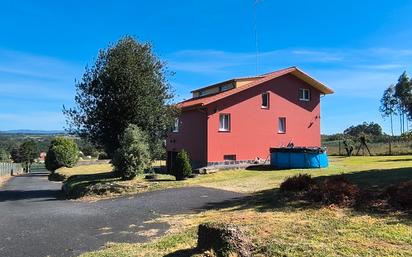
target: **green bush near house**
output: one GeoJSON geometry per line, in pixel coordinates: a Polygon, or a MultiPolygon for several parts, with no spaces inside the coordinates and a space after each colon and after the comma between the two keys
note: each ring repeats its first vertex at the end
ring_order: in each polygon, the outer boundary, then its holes
{"type": "Polygon", "coordinates": [[[190,164],[190,159],[186,151],[185,150],[181,150],[177,155],[175,164],[173,168],[173,174],[176,178],[176,180],[182,180],[185,178],[186,178],[192,174],[192,168],[190,164]]]}
{"type": "Polygon", "coordinates": [[[148,140],[148,136],[137,126],[132,124],[128,126],[120,139],[120,146],[115,153],[112,162],[116,172],[121,175],[124,180],[129,180],[134,178],[138,174],[142,174],[151,164],[151,158],[148,140]]]}
{"type": "Polygon", "coordinates": [[[59,168],[64,167],[73,167],[77,163],[79,152],[78,147],[74,140],[69,138],[61,137],[57,137],[52,140],[46,156],[45,163],[46,169],[52,172],[52,173],[59,168]]]}

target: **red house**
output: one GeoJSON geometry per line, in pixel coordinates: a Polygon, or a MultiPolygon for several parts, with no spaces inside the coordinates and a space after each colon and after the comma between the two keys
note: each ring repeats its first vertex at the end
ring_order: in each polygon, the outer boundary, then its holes
{"type": "Polygon", "coordinates": [[[176,105],[181,109],[181,113],[167,139],[166,147],[168,152],[167,165],[170,170],[177,152],[183,149],[188,152],[194,168],[212,165],[234,163],[251,162],[257,159],[267,159],[270,147],[279,147],[291,145],[298,146],[317,147],[321,145],[320,130],[320,99],[322,95],[333,94],[332,90],[300,70],[296,66],[258,76],[232,79],[192,91],[194,97],[176,105]]]}

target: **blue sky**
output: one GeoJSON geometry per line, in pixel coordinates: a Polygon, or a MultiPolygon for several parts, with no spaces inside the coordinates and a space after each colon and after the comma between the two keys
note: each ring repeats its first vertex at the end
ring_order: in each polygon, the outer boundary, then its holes
{"type": "MultiPolygon", "coordinates": [[[[192,89],[230,78],[256,74],[255,55],[254,0],[164,1],[56,1],[16,1],[0,2],[0,130],[19,129],[63,129],[65,122],[61,110],[63,105],[72,106],[75,92],[74,81],[80,78],[87,64],[92,64],[99,49],[104,48],[126,34],[132,35],[142,41],[151,41],[157,55],[168,63],[169,69],[177,73],[169,79],[177,94],[176,100],[188,98],[192,89]]],[[[259,54],[258,63],[258,74],[290,66],[298,66],[335,90],[335,94],[322,98],[322,133],[339,132],[351,125],[366,121],[379,122],[389,133],[389,122],[382,119],[378,111],[381,94],[385,87],[395,82],[400,74],[412,66],[412,15],[412,2],[404,0],[392,1],[287,1],[261,0],[256,7],[256,18],[259,54]]]]}

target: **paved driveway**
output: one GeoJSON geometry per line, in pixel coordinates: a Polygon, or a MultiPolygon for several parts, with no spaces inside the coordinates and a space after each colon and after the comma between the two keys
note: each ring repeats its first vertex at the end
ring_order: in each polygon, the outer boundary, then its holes
{"type": "Polygon", "coordinates": [[[23,256],[37,257],[50,256],[76,256],[83,252],[98,249],[107,242],[143,242],[149,240],[145,231],[157,231],[157,235],[164,233],[169,227],[167,223],[144,223],[162,214],[171,214],[195,212],[207,207],[208,204],[237,198],[243,196],[232,192],[200,187],[191,187],[158,191],[141,194],[134,196],[88,203],[60,199],[60,183],[48,181],[46,174],[32,174],[13,178],[0,189],[0,256],[18,257],[23,256]]]}

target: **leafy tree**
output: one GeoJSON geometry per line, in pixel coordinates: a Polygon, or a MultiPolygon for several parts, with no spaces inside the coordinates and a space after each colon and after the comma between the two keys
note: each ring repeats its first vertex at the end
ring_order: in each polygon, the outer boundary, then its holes
{"type": "Polygon", "coordinates": [[[1,148],[0,149],[0,162],[9,162],[10,160],[9,154],[5,149],[1,148]]]}
{"type": "Polygon", "coordinates": [[[148,140],[148,136],[137,126],[132,124],[126,129],[120,139],[120,146],[116,152],[112,161],[116,172],[121,175],[123,179],[128,180],[132,179],[138,174],[142,174],[146,168],[150,167],[151,160],[149,147],[148,140]]]}
{"type": "Polygon", "coordinates": [[[364,123],[354,126],[352,126],[344,130],[344,134],[347,135],[354,137],[358,137],[362,135],[378,136],[382,136],[383,134],[381,126],[377,123],[371,122],[370,123],[364,122],[364,123]]]}
{"type": "Polygon", "coordinates": [[[91,68],[87,68],[81,81],[76,84],[76,108],[63,109],[69,125],[69,131],[78,135],[83,138],[104,149],[107,154],[112,157],[116,149],[120,147],[119,137],[125,130],[129,124],[135,124],[145,132],[148,136],[150,151],[154,158],[164,154],[163,142],[167,134],[167,130],[173,122],[175,111],[169,104],[173,96],[170,85],[166,78],[167,70],[163,62],[152,52],[152,46],[148,43],[141,43],[129,36],[125,36],[114,45],[105,50],[101,50],[95,63],[91,68]]]}
{"type": "Polygon", "coordinates": [[[19,149],[18,147],[14,147],[11,151],[10,156],[11,154],[11,160],[12,158],[13,162],[17,163],[21,163],[22,159],[20,154],[19,149]]]}
{"type": "Polygon", "coordinates": [[[30,170],[31,165],[39,155],[39,153],[37,145],[35,141],[31,140],[25,142],[21,144],[18,150],[20,158],[21,158],[20,161],[23,165],[26,172],[29,172],[30,170]]]}
{"type": "Polygon", "coordinates": [[[52,172],[61,167],[73,167],[77,163],[79,151],[77,145],[73,139],[62,137],[57,137],[52,140],[46,156],[45,163],[46,169],[52,172]]]}
{"type": "Polygon", "coordinates": [[[176,178],[176,180],[181,180],[191,175],[192,173],[192,168],[190,164],[190,159],[186,151],[184,150],[182,150],[177,154],[175,164],[173,168],[173,174],[176,178]]]}
{"type": "Polygon", "coordinates": [[[399,103],[398,100],[395,95],[395,87],[394,85],[390,85],[384,92],[382,97],[381,100],[380,112],[381,112],[383,117],[390,117],[391,131],[391,135],[394,136],[393,123],[393,115],[396,115],[397,111],[397,107],[399,103]]]}
{"type": "MultiPolygon", "coordinates": [[[[409,106],[412,104],[412,84],[405,71],[399,78],[397,83],[395,86],[395,90],[394,95],[398,100],[398,110],[400,118],[400,122],[401,134],[405,132],[405,126],[404,128],[405,119],[405,115],[408,111],[409,106]]],[[[408,120],[408,116],[406,116],[406,123],[408,120]]]]}
{"type": "Polygon", "coordinates": [[[354,148],[354,142],[350,139],[345,139],[343,142],[344,147],[348,157],[352,156],[352,155],[354,148]]]}

